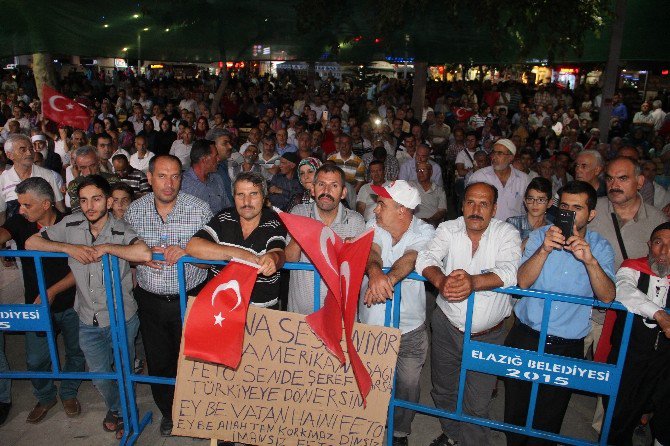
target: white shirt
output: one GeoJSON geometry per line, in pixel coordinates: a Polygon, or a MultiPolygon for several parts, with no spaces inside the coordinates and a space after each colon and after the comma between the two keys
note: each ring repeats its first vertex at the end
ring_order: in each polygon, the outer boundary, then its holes
{"type": "Polygon", "coordinates": [[[187,145],[180,139],[176,139],[173,143],[170,150],[170,155],[174,155],[180,159],[182,163],[182,169],[187,170],[190,166],[190,155],[192,144],[187,145]]]}
{"type": "Polygon", "coordinates": [[[197,102],[193,99],[182,99],[180,102],[178,107],[180,111],[184,109],[186,109],[190,111],[191,112],[195,113],[197,108],[197,102]]]}
{"type": "MultiPolygon", "coordinates": [[[[464,218],[460,217],[439,225],[427,249],[419,252],[416,263],[416,270],[420,275],[428,266],[437,266],[446,275],[457,269],[462,269],[472,275],[476,275],[489,272],[496,274],[503,282],[503,287],[513,286],[517,284],[517,271],[521,255],[521,243],[519,232],[510,224],[493,218],[482,236],[477,250],[472,256],[472,243],[467,234],[464,218]]],[[[476,292],[471,332],[477,333],[494,327],[510,314],[512,307],[509,295],[490,291],[476,292]]],[[[467,308],[467,299],[460,302],[450,302],[438,296],[437,304],[452,324],[460,330],[464,331],[467,308]]]]}
{"type": "Polygon", "coordinates": [[[110,164],[112,159],[112,158],[117,155],[123,155],[130,161],[131,156],[129,152],[128,151],[124,149],[119,147],[116,151],[112,153],[112,155],[109,160],[110,164]]]}
{"type": "Polygon", "coordinates": [[[442,209],[447,210],[446,194],[443,187],[439,186],[432,182],[430,188],[426,192],[419,182],[414,181],[409,183],[418,190],[421,198],[421,202],[415,210],[415,216],[418,218],[423,219],[432,217],[438,210],[442,209]]]}
{"type": "MultiPolygon", "coordinates": [[[[663,310],[666,303],[668,290],[670,286],[670,282],[667,277],[659,277],[654,275],[650,275],[648,293],[646,294],[637,288],[640,272],[630,267],[621,267],[616,274],[616,300],[624,305],[628,311],[649,319],[654,319],[654,315],[658,310],[663,310]]],[[[649,326],[646,322],[645,325],[649,326]]]]}
{"type": "MultiPolygon", "coordinates": [[[[17,185],[22,181],[19,177],[14,167],[10,169],[6,170],[0,174],[0,212],[6,212],[6,204],[8,201],[17,200],[18,197],[15,191],[17,185]]],[[[33,164],[30,177],[40,177],[46,180],[53,189],[55,197],[55,202],[59,202],[63,200],[63,195],[61,191],[59,183],[56,179],[57,173],[55,176],[53,171],[33,164]]]]}
{"type": "Polygon", "coordinates": [[[497,188],[498,192],[497,209],[495,218],[503,221],[512,216],[521,215],[525,213],[525,209],[523,203],[526,188],[530,180],[526,174],[510,166],[511,173],[504,187],[492,167],[489,166],[478,170],[469,177],[467,184],[482,182],[490,184],[497,188]]]}
{"type": "Polygon", "coordinates": [[[465,169],[472,169],[474,166],[474,153],[476,152],[471,152],[466,149],[460,150],[457,155],[455,160],[455,164],[463,164],[465,169]]]}
{"type": "MultiPolygon", "coordinates": [[[[387,231],[377,226],[375,217],[366,224],[366,228],[375,228],[373,243],[377,244],[381,249],[381,255],[384,267],[390,267],[409,250],[418,252],[426,248],[436,232],[432,226],[413,216],[411,224],[400,240],[394,246],[391,234],[387,231]]],[[[401,286],[400,321],[399,328],[403,334],[410,332],[421,326],[425,322],[426,312],[426,303],[425,286],[423,282],[415,280],[404,279],[401,286]]],[[[384,326],[386,304],[375,304],[368,308],[363,299],[368,287],[368,279],[365,275],[362,284],[359,305],[359,318],[362,323],[384,326]]],[[[391,301],[395,305],[395,299],[391,301]]]]}
{"type": "Polygon", "coordinates": [[[146,173],[148,170],[149,165],[149,161],[155,156],[153,152],[147,151],[144,157],[140,159],[137,152],[132,155],[131,156],[129,161],[131,166],[136,169],[146,173]]]}
{"type": "Polygon", "coordinates": [[[367,222],[374,218],[374,210],[376,206],[376,199],[372,198],[377,196],[372,190],[371,187],[372,183],[365,183],[360,189],[357,195],[356,203],[361,202],[365,204],[365,209],[363,215],[365,221],[367,222]]]}

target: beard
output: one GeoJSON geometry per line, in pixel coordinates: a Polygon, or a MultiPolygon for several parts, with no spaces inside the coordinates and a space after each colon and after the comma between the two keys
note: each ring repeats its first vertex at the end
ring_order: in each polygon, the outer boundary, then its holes
{"type": "Polygon", "coordinates": [[[665,277],[670,275],[670,265],[662,264],[657,262],[654,258],[650,257],[648,261],[650,268],[657,276],[661,277],[665,277]]]}

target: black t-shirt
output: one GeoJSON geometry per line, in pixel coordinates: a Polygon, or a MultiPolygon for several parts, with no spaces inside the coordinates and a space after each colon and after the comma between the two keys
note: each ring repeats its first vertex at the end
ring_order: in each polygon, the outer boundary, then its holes
{"type": "MultiPolygon", "coordinates": [[[[21,215],[17,213],[6,221],[2,227],[9,232],[16,243],[18,250],[24,250],[26,240],[34,234],[40,232],[37,223],[30,222],[21,215]]],[[[59,281],[69,273],[70,269],[66,258],[42,258],[42,265],[47,288],[59,281]]],[[[36,270],[33,258],[22,257],[21,259],[25,291],[25,303],[32,304],[39,293],[36,270]]],[[[53,312],[60,312],[73,307],[75,295],[76,287],[74,286],[56,296],[51,307],[53,312]]],[[[56,222],[58,222],[63,218],[63,214],[56,210],[56,222]]]]}
{"type": "MultiPolygon", "coordinates": [[[[259,256],[270,250],[277,248],[284,249],[286,245],[287,230],[275,212],[266,208],[262,209],[261,217],[258,227],[244,240],[240,223],[240,216],[234,207],[223,210],[216,215],[200,230],[194,236],[223,245],[239,248],[249,251],[259,256]]],[[[268,276],[258,275],[251,297],[250,302],[260,304],[268,303],[278,298],[280,278],[280,273],[278,270],[275,274],[268,276]]],[[[223,267],[219,265],[213,265],[209,272],[209,279],[213,278],[223,267]]]]}

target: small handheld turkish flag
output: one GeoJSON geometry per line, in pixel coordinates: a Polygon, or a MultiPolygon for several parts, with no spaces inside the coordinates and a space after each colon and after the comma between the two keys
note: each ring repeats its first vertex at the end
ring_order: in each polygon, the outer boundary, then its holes
{"type": "Polygon", "coordinates": [[[87,130],[90,124],[93,115],[91,111],[85,107],[71,99],[64,96],[56,90],[44,84],[42,95],[42,112],[48,118],[57,123],[73,127],[78,129],[87,130]]]}
{"type": "Polygon", "coordinates": [[[453,112],[456,118],[459,122],[463,122],[467,121],[470,117],[474,115],[474,113],[472,110],[462,107],[453,107],[453,112]]]}
{"type": "Polygon", "coordinates": [[[184,356],[223,365],[236,369],[241,359],[244,336],[244,330],[250,297],[256,281],[259,265],[233,258],[230,263],[215,276],[201,291],[196,298],[188,315],[184,332],[184,356]],[[225,342],[213,342],[217,340],[221,340],[225,338],[225,342]]]}

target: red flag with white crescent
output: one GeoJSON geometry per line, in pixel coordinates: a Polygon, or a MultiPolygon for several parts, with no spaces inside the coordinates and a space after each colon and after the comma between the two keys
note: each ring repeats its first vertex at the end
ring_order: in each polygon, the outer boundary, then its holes
{"type": "Polygon", "coordinates": [[[470,117],[474,115],[474,113],[472,110],[462,107],[453,107],[453,112],[456,118],[459,122],[463,122],[467,121],[470,117]]]}
{"type": "Polygon", "coordinates": [[[44,84],[42,94],[42,111],[44,116],[57,123],[86,131],[89,127],[93,114],[90,110],[73,100],[64,96],[56,90],[44,84]]]}
{"type": "Polygon", "coordinates": [[[233,259],[211,280],[205,285],[196,298],[189,312],[184,331],[184,356],[223,365],[236,369],[241,359],[244,336],[244,330],[250,298],[256,281],[259,265],[237,259],[233,259]],[[227,342],[213,343],[213,340],[224,338],[227,342]]]}

